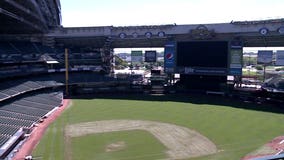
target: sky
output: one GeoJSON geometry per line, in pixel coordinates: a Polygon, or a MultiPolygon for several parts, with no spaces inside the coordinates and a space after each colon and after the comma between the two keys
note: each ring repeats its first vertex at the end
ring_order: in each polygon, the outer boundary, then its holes
{"type": "Polygon", "coordinates": [[[61,0],[62,21],[63,27],[100,26],[113,26],[146,25],[173,24],[195,24],[218,23],[227,23],[232,21],[249,20],[256,20],[280,18],[284,18],[283,13],[284,0],[61,0]]]}
{"type": "MultiPolygon", "coordinates": [[[[269,19],[284,18],[283,10],[284,0],[61,0],[62,25],[65,27],[101,26],[126,26],[145,25],[178,24],[197,24],[220,23],[228,23],[232,21],[259,20],[269,19]]],[[[254,51],[253,47],[251,50],[254,51]]]]}

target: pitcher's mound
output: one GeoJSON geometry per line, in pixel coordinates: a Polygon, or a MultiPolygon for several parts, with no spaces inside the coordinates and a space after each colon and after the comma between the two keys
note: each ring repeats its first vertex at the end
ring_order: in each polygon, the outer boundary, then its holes
{"type": "Polygon", "coordinates": [[[126,149],[126,143],[123,141],[119,141],[114,143],[113,143],[106,146],[105,151],[108,152],[113,152],[123,150],[125,147],[126,149]]]}

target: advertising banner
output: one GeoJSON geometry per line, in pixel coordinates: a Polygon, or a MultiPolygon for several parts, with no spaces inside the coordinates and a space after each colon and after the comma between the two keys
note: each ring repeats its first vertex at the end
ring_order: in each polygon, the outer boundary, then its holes
{"type": "Polygon", "coordinates": [[[230,59],[229,63],[230,61],[229,70],[229,75],[242,75],[242,59],[243,53],[242,49],[231,49],[230,52],[230,59]]]}
{"type": "Polygon", "coordinates": [[[276,53],[276,61],[275,65],[280,66],[284,66],[284,50],[278,50],[276,53]]]}
{"type": "Polygon", "coordinates": [[[165,72],[168,73],[174,73],[175,63],[175,47],[176,49],[175,44],[176,46],[175,42],[169,42],[165,45],[164,52],[164,64],[165,72]]]}
{"type": "Polygon", "coordinates": [[[134,62],[142,62],[143,60],[143,58],[142,53],[144,52],[140,51],[131,51],[131,61],[134,62]]]}
{"type": "Polygon", "coordinates": [[[272,62],[272,58],[273,52],[272,50],[259,50],[258,52],[257,63],[260,64],[270,64],[272,62]]]}
{"type": "Polygon", "coordinates": [[[216,68],[200,67],[185,67],[184,70],[184,74],[197,75],[227,75],[227,69],[225,68],[216,68]]]}
{"type": "Polygon", "coordinates": [[[145,51],[145,62],[156,62],[157,58],[157,54],[155,50],[151,51],[145,51]]]}

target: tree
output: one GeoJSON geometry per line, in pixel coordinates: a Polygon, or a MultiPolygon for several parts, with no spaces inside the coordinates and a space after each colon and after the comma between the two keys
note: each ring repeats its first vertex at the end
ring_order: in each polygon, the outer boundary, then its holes
{"type": "Polygon", "coordinates": [[[123,69],[127,67],[128,66],[127,62],[122,59],[116,55],[114,55],[115,59],[115,69],[123,69]]]}

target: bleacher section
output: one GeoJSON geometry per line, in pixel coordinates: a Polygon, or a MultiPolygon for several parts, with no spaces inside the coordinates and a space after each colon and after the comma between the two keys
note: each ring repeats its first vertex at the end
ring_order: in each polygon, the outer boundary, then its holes
{"type": "Polygon", "coordinates": [[[23,134],[25,133],[24,130],[28,131],[31,130],[34,125],[51,112],[58,107],[62,105],[63,96],[62,92],[56,92],[52,93],[46,93],[38,94],[19,99],[11,103],[0,106],[0,158],[2,158],[7,152],[11,146],[22,138],[23,134]]]}

